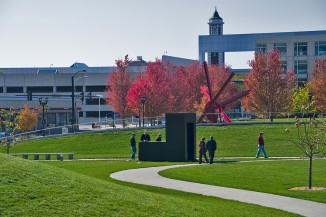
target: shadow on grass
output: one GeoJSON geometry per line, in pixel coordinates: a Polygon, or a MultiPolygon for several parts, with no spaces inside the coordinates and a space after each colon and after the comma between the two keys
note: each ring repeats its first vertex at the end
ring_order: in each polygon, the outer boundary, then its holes
{"type": "Polygon", "coordinates": [[[237,160],[220,160],[218,161],[214,161],[214,163],[219,164],[232,164],[240,162],[237,160]]]}

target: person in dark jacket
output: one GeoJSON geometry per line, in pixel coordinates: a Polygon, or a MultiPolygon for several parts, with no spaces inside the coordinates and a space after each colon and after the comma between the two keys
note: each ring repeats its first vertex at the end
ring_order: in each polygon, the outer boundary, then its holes
{"type": "Polygon", "coordinates": [[[214,140],[213,136],[210,136],[210,140],[206,143],[206,149],[208,150],[209,156],[209,163],[212,164],[213,162],[214,157],[216,149],[217,149],[217,145],[215,140],[214,140]]]}
{"type": "Polygon", "coordinates": [[[136,145],[135,134],[133,133],[130,139],[130,145],[132,152],[130,159],[134,160],[135,159],[135,155],[137,151],[136,145]]]}
{"type": "Polygon", "coordinates": [[[161,133],[159,133],[156,139],[156,141],[162,141],[162,137],[161,133]]]}
{"type": "Polygon", "coordinates": [[[201,141],[200,141],[198,146],[199,150],[199,164],[203,163],[202,162],[202,157],[204,156],[206,163],[208,163],[208,159],[206,155],[207,151],[206,146],[205,139],[206,138],[202,137],[201,141]]]}
{"type": "Polygon", "coordinates": [[[142,135],[140,140],[143,142],[149,142],[150,141],[150,137],[147,130],[146,129],[142,135]]]}

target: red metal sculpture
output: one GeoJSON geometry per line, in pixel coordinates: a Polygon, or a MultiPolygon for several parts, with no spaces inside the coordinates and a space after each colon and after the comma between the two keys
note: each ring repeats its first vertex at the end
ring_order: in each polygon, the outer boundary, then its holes
{"type": "Polygon", "coordinates": [[[220,115],[226,123],[231,123],[231,120],[223,110],[227,105],[231,103],[248,95],[250,91],[248,90],[244,91],[225,100],[219,103],[217,100],[220,95],[227,86],[231,80],[235,73],[231,73],[220,89],[215,96],[214,98],[213,96],[209,75],[207,67],[207,64],[204,60],[203,64],[207,82],[208,93],[206,92],[202,89],[202,91],[207,97],[209,101],[206,105],[203,113],[198,120],[197,123],[201,123],[203,120],[205,116],[210,122],[215,123],[218,121],[218,117],[215,113],[221,114],[220,115]]]}

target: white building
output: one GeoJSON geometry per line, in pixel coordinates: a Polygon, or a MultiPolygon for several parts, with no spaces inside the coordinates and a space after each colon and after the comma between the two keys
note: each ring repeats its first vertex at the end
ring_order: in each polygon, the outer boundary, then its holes
{"type": "MultiPolygon", "coordinates": [[[[105,104],[105,91],[108,83],[106,83],[110,73],[116,70],[116,67],[89,67],[85,64],[81,63],[76,63],[69,67],[51,67],[29,68],[0,68],[0,108],[9,109],[11,106],[17,109],[22,108],[26,102],[30,108],[37,108],[42,115],[42,106],[40,106],[39,98],[49,98],[46,107],[47,112],[46,117],[46,126],[60,126],[72,123],[72,78],[74,81],[75,108],[76,120],[77,123],[85,123],[98,121],[99,111],[102,118],[106,116],[112,119],[112,107],[105,104]],[[30,92],[32,96],[32,100],[27,100],[30,92]],[[81,95],[84,91],[84,98],[83,102],[81,95]],[[92,99],[88,96],[91,92],[92,99]]],[[[136,61],[131,62],[130,69],[134,73],[142,71],[147,64],[141,57],[137,57],[136,61]]],[[[43,124],[39,123],[39,127],[43,124]]]]}
{"type": "Polygon", "coordinates": [[[286,32],[272,33],[235,34],[227,35],[223,35],[223,20],[215,9],[213,16],[209,20],[209,35],[199,35],[199,60],[202,61],[206,60],[210,64],[225,64],[224,54],[227,52],[262,51],[270,50],[274,48],[280,50],[285,70],[293,69],[298,78],[298,82],[305,82],[308,78],[308,71],[312,69],[315,58],[326,57],[326,30],[318,31],[286,32]]]}

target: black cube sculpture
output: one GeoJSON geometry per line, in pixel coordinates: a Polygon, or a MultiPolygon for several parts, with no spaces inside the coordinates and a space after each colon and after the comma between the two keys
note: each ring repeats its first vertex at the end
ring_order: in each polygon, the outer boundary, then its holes
{"type": "Polygon", "coordinates": [[[139,161],[171,161],[178,162],[191,161],[195,161],[196,157],[196,147],[195,143],[196,139],[196,113],[166,113],[166,142],[139,142],[139,161]]]}

